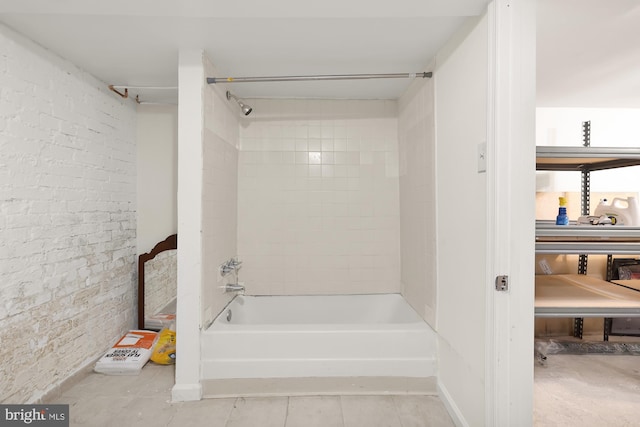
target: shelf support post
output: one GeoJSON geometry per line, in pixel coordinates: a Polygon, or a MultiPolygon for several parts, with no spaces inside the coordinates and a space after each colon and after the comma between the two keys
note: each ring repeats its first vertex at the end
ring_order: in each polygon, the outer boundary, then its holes
{"type": "MultiPolygon", "coordinates": [[[[581,215],[586,216],[590,215],[590,170],[587,165],[581,169],[581,215]]],[[[582,123],[583,133],[583,147],[590,147],[591,125],[589,120],[582,123]]],[[[578,274],[587,274],[588,256],[587,254],[580,254],[578,262],[578,274]]],[[[574,337],[582,338],[583,334],[583,330],[584,318],[574,318],[574,337]]]]}

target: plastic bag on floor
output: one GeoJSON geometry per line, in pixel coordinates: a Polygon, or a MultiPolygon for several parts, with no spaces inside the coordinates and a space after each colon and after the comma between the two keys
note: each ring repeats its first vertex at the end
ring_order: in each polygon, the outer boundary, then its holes
{"type": "Polygon", "coordinates": [[[151,361],[158,364],[166,365],[175,364],[176,350],[176,332],[165,328],[159,333],[159,337],[150,357],[151,361]]]}

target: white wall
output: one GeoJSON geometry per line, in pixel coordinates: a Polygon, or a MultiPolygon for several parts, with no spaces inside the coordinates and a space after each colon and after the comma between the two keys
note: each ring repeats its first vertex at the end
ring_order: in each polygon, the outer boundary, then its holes
{"type": "Polygon", "coordinates": [[[487,108],[487,93],[488,23],[485,17],[473,20],[437,55],[434,75],[436,99],[436,190],[437,230],[437,331],[439,335],[439,385],[447,401],[453,404],[469,425],[483,425],[485,418],[485,345],[486,207],[486,174],[477,172],[477,145],[486,140],[487,108]]]}
{"type": "Polygon", "coordinates": [[[345,294],[399,292],[399,212],[396,101],[306,100],[275,100],[253,99],[246,102],[254,107],[250,117],[242,122],[240,137],[241,149],[240,153],[238,199],[239,252],[244,261],[241,277],[249,294],[345,294]]]}
{"type": "MultiPolygon", "coordinates": [[[[637,148],[640,144],[640,109],[590,108],[536,108],[536,144],[550,146],[583,146],[582,122],[591,121],[591,147],[632,147],[637,148]]],[[[592,173],[590,184],[593,192],[640,192],[640,167],[636,166],[592,173]]],[[[581,187],[580,173],[568,172],[556,172],[542,171],[537,173],[537,191],[555,192],[560,191],[568,191],[579,192],[581,187]]],[[[594,207],[597,199],[592,199],[594,207]]]]}
{"type": "Polygon", "coordinates": [[[398,127],[401,249],[401,272],[402,294],[417,312],[421,314],[430,325],[435,328],[436,322],[436,230],[435,175],[436,171],[435,152],[434,79],[416,79],[399,100],[398,127]]]}
{"type": "Polygon", "coordinates": [[[146,253],[153,249],[154,245],[177,231],[177,105],[146,105],[137,106],[137,168],[138,172],[137,249],[138,254],[146,253]]]}
{"type": "Polygon", "coordinates": [[[65,380],[92,363],[127,330],[134,326],[136,231],[136,189],[135,106],[130,100],[123,100],[108,91],[105,84],[0,24],[0,233],[0,379],[0,401],[8,403],[34,402],[65,380]]]}

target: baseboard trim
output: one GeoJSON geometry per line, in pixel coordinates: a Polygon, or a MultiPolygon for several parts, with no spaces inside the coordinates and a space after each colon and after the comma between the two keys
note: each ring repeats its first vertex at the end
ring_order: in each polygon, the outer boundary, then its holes
{"type": "Polygon", "coordinates": [[[459,408],[454,401],[451,396],[446,387],[438,380],[437,385],[438,390],[438,394],[441,400],[445,406],[450,416],[457,427],[469,427],[469,424],[466,420],[459,408]]]}
{"type": "Polygon", "coordinates": [[[197,401],[202,399],[203,395],[203,389],[201,383],[196,383],[194,384],[175,384],[171,390],[172,402],[197,401]]]}

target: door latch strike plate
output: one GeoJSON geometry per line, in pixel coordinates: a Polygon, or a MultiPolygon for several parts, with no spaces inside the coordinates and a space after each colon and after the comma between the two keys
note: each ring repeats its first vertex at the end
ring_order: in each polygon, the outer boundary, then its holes
{"type": "Polygon", "coordinates": [[[508,291],[509,287],[509,279],[507,275],[498,275],[500,276],[496,276],[495,283],[495,289],[498,291],[508,291]]]}

